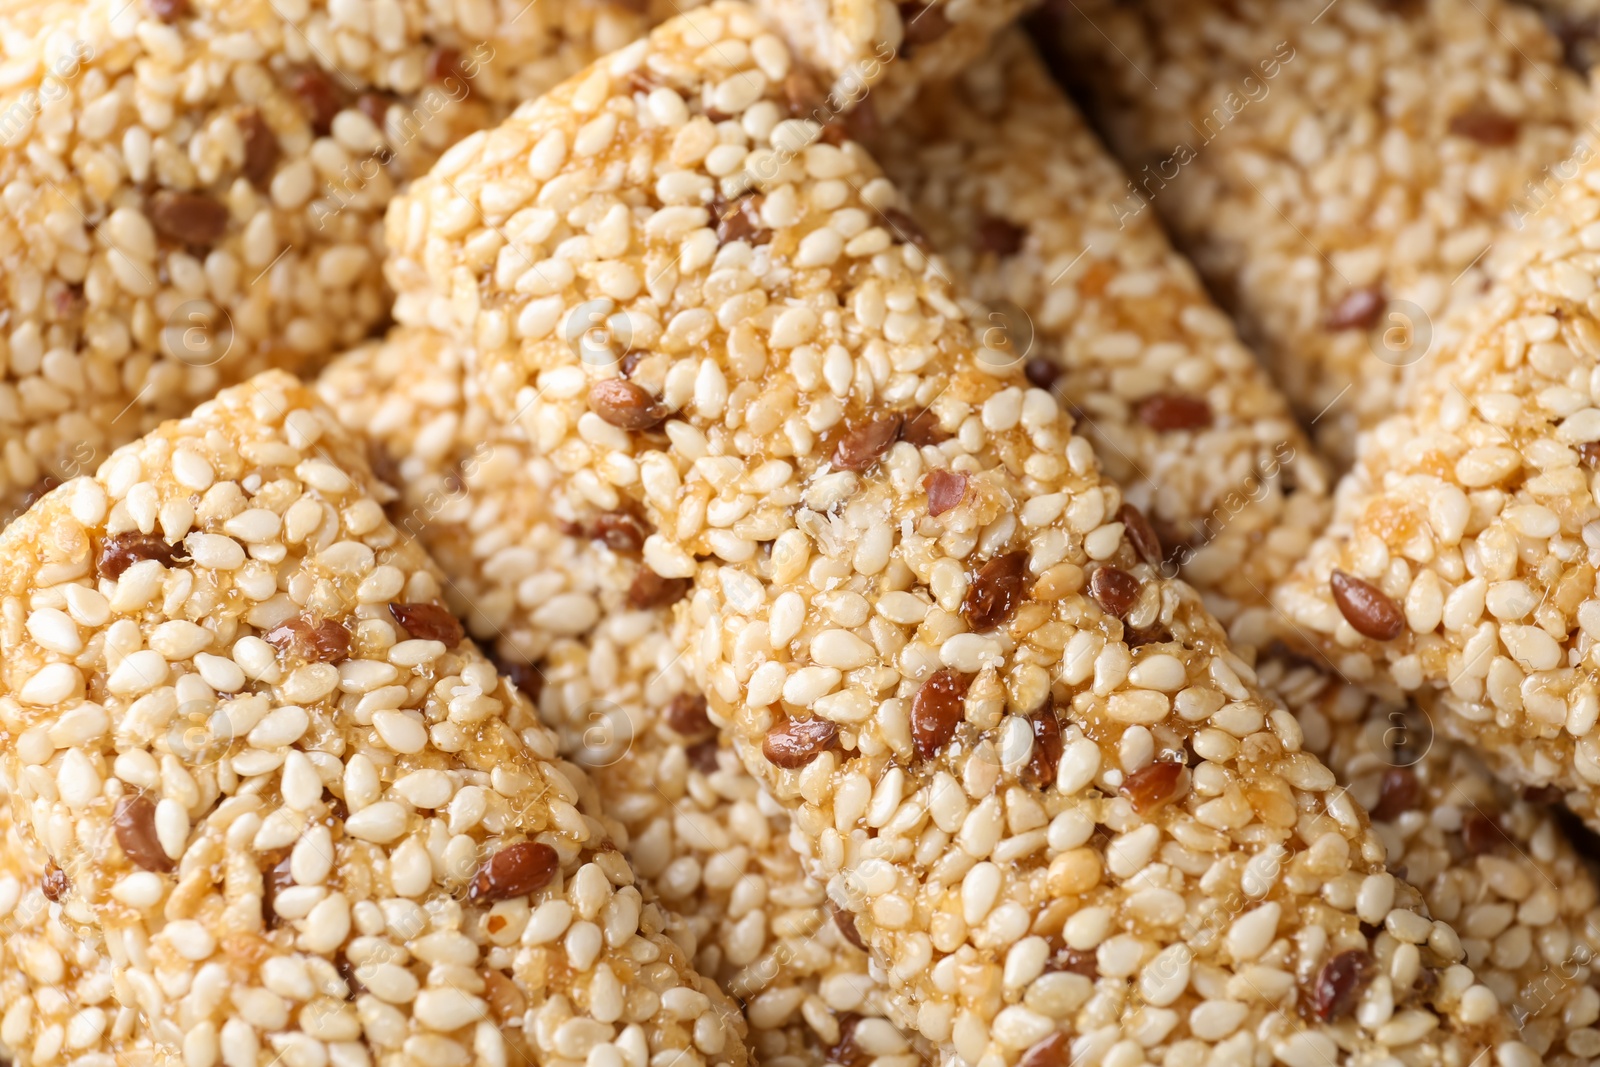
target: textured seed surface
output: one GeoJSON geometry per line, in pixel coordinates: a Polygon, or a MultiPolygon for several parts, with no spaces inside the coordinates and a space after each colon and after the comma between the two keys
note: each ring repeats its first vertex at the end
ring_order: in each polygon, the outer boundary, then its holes
{"type": "Polygon", "coordinates": [[[1130,503],[1125,503],[1118,511],[1117,519],[1124,524],[1126,536],[1139,554],[1146,562],[1153,566],[1160,565],[1162,558],[1162,546],[1159,536],[1141,509],[1130,503]]]}
{"type": "Polygon", "coordinates": [[[163,190],[151,196],[147,204],[147,213],[156,230],[167,237],[192,245],[205,246],[216,243],[225,233],[229,219],[228,210],[223,204],[201,194],[163,190]]]}
{"type": "Polygon", "coordinates": [[[649,429],[660,423],[666,412],[650,393],[632,382],[622,379],[605,379],[592,384],[589,394],[589,407],[598,415],[610,424],[626,430],[637,431],[649,429]]]}
{"type": "Polygon", "coordinates": [[[985,563],[973,578],[963,601],[962,614],[974,631],[980,633],[992,631],[1004,624],[1015,612],[1026,594],[1028,554],[1020,551],[1006,553],[985,563]]]}
{"type": "Polygon", "coordinates": [[[780,768],[793,769],[804,767],[822,753],[838,744],[838,728],[833,722],[819,717],[805,720],[787,719],[773,726],[763,738],[763,752],[769,762],[780,768]]]}
{"type": "Polygon", "coordinates": [[[1338,301],[1327,313],[1326,324],[1331,330],[1368,329],[1375,325],[1386,303],[1383,292],[1374,286],[1351,291],[1338,301]]]}
{"type": "Polygon", "coordinates": [[[1139,599],[1140,581],[1132,575],[1112,565],[1104,565],[1096,569],[1089,582],[1089,595],[1108,613],[1119,618],[1124,617],[1139,599]]]}
{"type": "Polygon", "coordinates": [[[559,868],[559,856],[552,847],[543,843],[525,841],[500,849],[480,868],[469,887],[468,896],[470,900],[481,903],[491,903],[533,893],[547,884],[559,868]]]}
{"type": "Polygon", "coordinates": [[[1128,775],[1119,790],[1140,814],[1147,814],[1176,798],[1185,768],[1183,764],[1175,762],[1157,762],[1148,765],[1128,775]]]}
{"type": "Polygon", "coordinates": [[[971,677],[948,669],[941,669],[923,682],[913,699],[910,719],[913,743],[918,756],[924,760],[933,759],[953,737],[964,715],[964,697],[971,683],[971,677]]]}
{"type": "Polygon", "coordinates": [[[967,484],[967,475],[942,469],[930,472],[923,481],[927,494],[929,515],[938,516],[957,507],[965,495],[967,484]]]}
{"type": "Polygon", "coordinates": [[[1392,599],[1371,583],[1336,569],[1330,577],[1330,586],[1334,600],[1343,616],[1356,631],[1366,637],[1380,641],[1392,640],[1403,632],[1405,625],[1404,615],[1392,599]]]}
{"type": "Polygon", "coordinates": [[[1212,425],[1213,415],[1210,406],[1204,399],[1174,394],[1160,394],[1146,399],[1138,405],[1138,416],[1142,422],[1153,429],[1164,432],[1204,429],[1212,425]]]}
{"type": "Polygon", "coordinates": [[[877,419],[857,425],[847,430],[839,440],[833,454],[833,465],[842,470],[861,472],[872,466],[894,442],[899,435],[903,419],[895,414],[887,418],[877,419]]]}
{"type": "Polygon", "coordinates": [[[160,846],[155,827],[155,804],[144,794],[120,797],[114,810],[113,825],[119,845],[131,861],[145,870],[163,872],[173,870],[174,862],[160,846]]]}
{"type": "Polygon", "coordinates": [[[351,643],[350,634],[344,625],[334,619],[309,619],[304,616],[295,616],[263,635],[265,639],[282,653],[311,661],[337,664],[349,657],[351,643]]]}
{"type": "Polygon", "coordinates": [[[1335,1021],[1350,1014],[1358,1002],[1360,994],[1372,977],[1374,959],[1364,950],[1348,950],[1337,954],[1323,965],[1314,984],[1312,1009],[1317,1018],[1325,1022],[1335,1021]]]}
{"type": "Polygon", "coordinates": [[[412,637],[423,640],[441,641],[448,648],[453,648],[460,643],[465,635],[460,621],[444,606],[431,603],[393,603],[388,606],[393,616],[412,637]]]}
{"type": "Polygon", "coordinates": [[[149,560],[156,560],[169,567],[186,562],[189,558],[182,546],[170,544],[156,535],[127,532],[108,537],[103,543],[97,565],[98,573],[103,577],[116,580],[134,563],[149,560]]]}

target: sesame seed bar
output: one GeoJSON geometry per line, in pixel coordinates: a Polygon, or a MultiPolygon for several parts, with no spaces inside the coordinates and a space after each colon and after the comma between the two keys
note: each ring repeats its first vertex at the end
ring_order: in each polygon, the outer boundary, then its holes
{"type": "Polygon", "coordinates": [[[1560,45],[1532,11],[1507,0],[1436,0],[1408,5],[1369,0],[1248,0],[1242,3],[1088,0],[1055,8],[1042,33],[1064,53],[1061,72],[1082,86],[1092,114],[1131,174],[1116,204],[1120,215],[1159,214],[1266,362],[1323,452],[1342,471],[1353,461],[1356,437],[1396,408],[1411,367],[1441,350],[1450,305],[1477,300],[1495,244],[1548,200],[1556,181],[1547,168],[1566,159],[1585,121],[1583,80],[1563,65],[1560,45]]]}
{"type": "Polygon", "coordinates": [[[254,1065],[261,1056],[293,1062],[566,1063],[741,1065],[748,1061],[737,1011],[661,932],[658,910],[642,899],[582,769],[556,758],[555,739],[440,603],[441,575],[385,517],[363,447],[290,375],[269,371],[116,452],[97,473],[54,489],[0,535],[0,764],[23,832],[62,871],[64,914],[105,945],[122,1003],[140,1013],[156,1045],[190,1064],[254,1065]]]}
{"type": "Polygon", "coordinates": [[[1115,209],[1125,182],[1121,171],[1053,81],[1021,33],[1011,35],[965,77],[928,91],[873,147],[937,247],[985,308],[973,330],[986,339],[1004,332],[1032,384],[1063,393],[1107,473],[1155,528],[1169,576],[1180,569],[1226,615],[1228,605],[1263,605],[1271,586],[1302,556],[1330,513],[1331,480],[1270,379],[1207,296],[1189,264],[1173,251],[1152,213],[1120,222],[1115,209]]]}
{"type": "Polygon", "coordinates": [[[532,452],[519,427],[494,420],[453,346],[436,333],[403,327],[338,359],[319,377],[318,392],[346,426],[368,438],[400,494],[389,510],[398,527],[428,548],[450,579],[445,596],[478,639],[536,692],[541,718],[556,731],[562,753],[591,769],[606,813],[627,828],[619,844],[639,873],[641,889],[659,899],[698,969],[745,1002],[752,1049],[760,1063],[822,1064],[829,1049],[886,1067],[914,1067],[904,1036],[886,1022],[864,955],[836,921],[820,885],[806,878],[787,839],[788,826],[714,729],[687,679],[672,633],[670,606],[688,583],[659,584],[637,559],[644,526],[638,514],[575,508],[560,495],[557,473],[532,452]]]}
{"type": "MultiPolygon", "coordinates": [[[[1151,214],[1140,215],[1119,229],[1111,215],[1122,175],[1053,84],[1025,41],[1011,37],[955,84],[925,93],[898,127],[875,146],[939,247],[980,297],[1009,309],[1005,329],[1032,331],[1015,340],[1061,368],[1058,386],[1085,413],[1084,428],[1106,466],[1162,531],[1210,520],[1222,528],[1208,552],[1223,551],[1224,566],[1206,566],[1206,556],[1185,562],[1184,576],[1204,593],[1256,607],[1325,522],[1329,504],[1324,477],[1296,493],[1291,507],[1268,505],[1240,517],[1251,532],[1229,542],[1233,530],[1211,513],[1230,484],[1207,492],[1213,463],[1230,473],[1269,461],[1274,443],[1286,444],[1303,463],[1320,464],[1268,380],[1223,324],[1187,269],[1171,253],[1151,214]],[[1159,335],[1160,323],[1172,322],[1169,359],[1212,388],[1204,392],[1218,424],[1195,433],[1156,433],[1138,422],[1118,387],[1146,369],[1139,357],[1106,358],[1106,337],[1159,335]],[[1276,557],[1241,583],[1236,572],[1266,554],[1276,557]],[[1262,412],[1261,432],[1245,434],[1246,418],[1262,412]],[[1201,316],[1209,331],[1186,332],[1181,324],[1201,316]],[[1085,247],[1084,268],[1062,272],[1085,247]]],[[[1296,712],[1307,743],[1373,816],[1391,869],[1404,869],[1421,891],[1432,915],[1454,925],[1470,966],[1522,1023],[1521,1036],[1548,1063],[1586,1064],[1600,1051],[1594,959],[1600,942],[1600,896],[1594,879],[1548,810],[1496,782],[1463,744],[1430,733],[1420,716],[1377,702],[1309,666],[1293,664],[1268,650],[1260,665],[1263,686],[1296,712]]],[[[1235,643],[1259,644],[1272,628],[1234,627],[1235,643]]],[[[1152,371],[1132,388],[1159,388],[1176,375],[1152,371]]],[[[1051,384],[1051,375],[1034,370],[1035,384],[1051,384]]]]}
{"type": "Polygon", "coordinates": [[[1161,577],[1116,517],[1123,502],[1052,395],[1027,386],[1013,360],[988,358],[936,266],[892,228],[904,201],[856,143],[828,144],[810,119],[785,118],[778,94],[790,54],[749,7],[724,1],[682,16],[453,149],[391,209],[388,222],[398,319],[455,331],[500,418],[515,418],[572,491],[600,507],[641,506],[652,526],[642,558],[658,575],[696,583],[676,612],[686,661],[744,762],[791,812],[795,840],[885,972],[896,1011],[966,1063],[1138,1061],[1159,1045],[1169,1063],[1276,1057],[1293,1067],[1331,1060],[1534,1063],[1493,996],[1458,959],[1454,932],[1426,917],[1413,890],[1383,869],[1381,844],[1322,762],[1303,750],[1293,717],[1269,703],[1188,585],[1161,577]],[[746,84],[747,106],[719,123],[704,115],[705,99],[733,79],[746,84]],[[1381,885],[1384,923],[1366,930],[1344,886],[1381,885]],[[933,517],[929,495],[956,505],[933,517]]]}
{"type": "Polygon", "coordinates": [[[1474,750],[1437,732],[1418,709],[1383,703],[1317,669],[1278,658],[1262,665],[1261,681],[1294,707],[1308,749],[1323,758],[1371,815],[1390,864],[1421,890],[1431,913],[1457,931],[1470,966],[1520,1023],[1520,1035],[1547,1064],[1587,1065],[1600,1053],[1600,976],[1594,964],[1600,953],[1600,900],[1594,871],[1579,854],[1553,810],[1550,795],[1524,793],[1495,780],[1474,750]]]}
{"type": "Polygon", "coordinates": [[[8,520],[44,487],[94,469],[112,449],[261,368],[302,368],[362,339],[389,311],[381,276],[381,214],[398,185],[426,168],[446,146],[646,29],[648,17],[632,2],[389,1],[375,6],[331,0],[92,0],[86,3],[9,4],[0,14],[0,60],[7,72],[0,94],[0,304],[5,316],[0,382],[0,516],[8,520]]]}
{"type": "Polygon", "coordinates": [[[956,74],[986,53],[991,37],[1039,2],[1035,0],[902,0],[890,4],[879,0],[759,0],[757,6],[776,23],[801,60],[829,82],[821,121],[856,107],[870,90],[874,115],[885,118],[897,116],[916,98],[919,88],[956,74]]]}
{"type": "Polygon", "coordinates": [[[24,843],[13,822],[9,801],[0,797],[0,1006],[0,1056],[16,1067],[28,1067],[65,1062],[141,1065],[163,1062],[139,1027],[137,1014],[114,1000],[112,967],[95,944],[80,937],[61,919],[60,908],[49,898],[56,885],[42,857],[24,843]]]}
{"type": "Polygon", "coordinates": [[[1345,676],[1380,690],[1414,692],[1443,731],[1475,742],[1497,773],[1518,785],[1558,788],[1575,812],[1596,824],[1596,720],[1600,707],[1590,665],[1600,627],[1594,592],[1595,466],[1600,460],[1600,394],[1595,393],[1600,349],[1596,288],[1600,166],[1591,157],[1519,239],[1520,269],[1503,278],[1461,327],[1462,339],[1425,367],[1404,410],[1376,427],[1358,465],[1338,488],[1334,522],[1274,598],[1303,632],[1317,639],[1345,676]]]}

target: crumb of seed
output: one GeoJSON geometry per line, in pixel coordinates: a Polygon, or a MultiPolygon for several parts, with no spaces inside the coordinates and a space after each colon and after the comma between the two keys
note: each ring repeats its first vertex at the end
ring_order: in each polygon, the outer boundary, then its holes
{"type": "Polygon", "coordinates": [[[64,899],[70,890],[70,881],[65,871],[52,861],[47,865],[41,881],[42,890],[47,899],[58,904],[64,899]]]}
{"type": "Polygon", "coordinates": [[[660,423],[665,416],[665,410],[652,395],[638,385],[624,379],[603,379],[594,383],[589,392],[589,407],[606,422],[621,429],[635,431],[651,429],[660,423]]]}
{"type": "Polygon", "coordinates": [[[172,544],[155,535],[129,532],[108,537],[103,543],[97,563],[98,574],[106,578],[117,580],[133,563],[154,560],[169,568],[188,561],[188,553],[179,545],[172,544]]]}
{"type": "Polygon", "coordinates": [[[1141,509],[1130,503],[1126,503],[1118,510],[1117,517],[1124,525],[1125,532],[1130,542],[1143,560],[1154,567],[1162,562],[1162,547],[1159,536],[1141,509]]]}
{"type": "Polygon", "coordinates": [[[833,459],[834,466],[845,471],[860,472],[865,470],[878,460],[899,436],[903,421],[899,414],[886,418],[871,420],[847,429],[836,444],[833,459]]]}
{"type": "Polygon", "coordinates": [[[1400,635],[1405,627],[1404,615],[1392,599],[1371,583],[1336,569],[1331,576],[1329,584],[1335,602],[1346,621],[1360,634],[1378,641],[1389,641],[1400,635]]]}
{"type": "Polygon", "coordinates": [[[927,496],[929,515],[936,517],[958,507],[966,493],[967,481],[965,474],[944,470],[936,470],[929,473],[923,481],[927,496]]]}
{"type": "Polygon", "coordinates": [[[834,922],[847,942],[859,950],[865,951],[866,947],[857,928],[854,915],[850,912],[835,908],[832,913],[834,922]]]}
{"type": "Polygon", "coordinates": [[[166,872],[173,869],[174,862],[163,849],[157,837],[155,804],[143,794],[121,797],[116,805],[112,823],[118,843],[129,860],[139,867],[149,871],[166,872]]]}
{"type": "Polygon", "coordinates": [[[681,599],[689,592],[690,584],[686,578],[664,578],[646,565],[641,565],[629,590],[628,601],[633,607],[642,609],[667,607],[681,599]]]}
{"type": "Polygon", "coordinates": [[[1385,771],[1381,781],[1379,798],[1371,813],[1375,819],[1392,821],[1408,811],[1415,810],[1421,799],[1421,785],[1414,770],[1409,767],[1393,767],[1385,771]]]}
{"type": "Polygon", "coordinates": [[[701,739],[714,728],[707,711],[707,702],[703,696],[687,694],[679,694],[668,704],[664,716],[666,723],[681,736],[687,739],[701,739]]]}
{"type": "Polygon", "coordinates": [[[1381,289],[1375,286],[1356,289],[1349,292],[1330,308],[1325,321],[1329,330],[1368,330],[1376,324],[1387,302],[1381,289]]]}
{"type": "Polygon", "coordinates": [[[1028,554],[1018,551],[1004,553],[986,562],[976,573],[962,603],[962,615],[975,632],[984,633],[997,629],[1013,615],[1026,595],[1028,554]]]}
{"type": "Polygon", "coordinates": [[[1517,119],[1488,108],[1475,108],[1450,118],[1448,129],[1451,134],[1466,137],[1485,145],[1500,147],[1515,144],[1520,127],[1517,119]]]}
{"type": "Polygon", "coordinates": [[[1374,963],[1369,953],[1363,950],[1353,949],[1335,954],[1323,966],[1317,975],[1314,987],[1312,1009],[1317,1018],[1325,1022],[1332,1022],[1349,1015],[1354,1009],[1364,988],[1371,979],[1374,963]]]}
{"type": "Polygon", "coordinates": [[[1042,1039],[1027,1049],[1020,1062],[1020,1067],[1069,1067],[1072,1061],[1071,1044],[1067,1033],[1056,1032],[1042,1039]]]}
{"type": "Polygon", "coordinates": [[[1212,424],[1213,415],[1209,405],[1204,399],[1174,394],[1159,394],[1141,401],[1138,407],[1138,417],[1146,425],[1158,431],[1189,431],[1207,428],[1212,424]]]}
{"type": "Polygon", "coordinates": [[[1461,832],[1462,841],[1470,855],[1481,855],[1494,851],[1504,839],[1504,835],[1492,818],[1480,811],[1475,810],[1466,814],[1462,819],[1461,832]]]}
{"type": "Polygon", "coordinates": [[[1060,722],[1053,706],[1048,700],[1046,706],[1030,715],[1033,745],[1024,777],[1035,788],[1046,789],[1055,781],[1063,748],[1060,722]]]}
{"type": "Polygon", "coordinates": [[[1141,588],[1139,580],[1130,573],[1107,563],[1097,568],[1091,576],[1089,584],[1089,594],[1106,612],[1118,618],[1123,618],[1131,611],[1138,599],[1141,588]]]}
{"type": "Polygon", "coordinates": [[[1154,762],[1128,775],[1119,790],[1140,814],[1148,814],[1177,797],[1185,769],[1183,764],[1175,762],[1154,762]]]}
{"type": "Polygon", "coordinates": [[[498,850],[479,869],[468,888],[468,900],[486,904],[531,894],[547,884],[559,868],[559,857],[553,848],[541,842],[519,842],[498,850]]]}
{"type": "Polygon", "coordinates": [[[820,755],[838,744],[838,727],[827,719],[815,718],[811,719],[786,719],[771,728],[763,739],[762,750],[768,761],[782,769],[795,769],[805,767],[820,755]]]}
{"type": "Polygon", "coordinates": [[[264,640],[284,654],[314,662],[322,662],[336,665],[349,657],[351,642],[350,633],[344,625],[336,620],[308,618],[303,615],[292,617],[264,635],[264,640]]]}
{"type": "Polygon", "coordinates": [[[999,256],[1009,256],[1015,254],[1022,246],[1026,233],[1024,228],[1005,219],[994,216],[986,216],[979,220],[976,238],[978,247],[999,256]]]}
{"type": "Polygon", "coordinates": [[[633,555],[639,553],[651,531],[648,523],[632,511],[608,511],[597,516],[592,527],[592,536],[603,543],[614,552],[633,555]]]}
{"type": "Polygon", "coordinates": [[[465,635],[460,621],[444,606],[432,603],[390,603],[389,609],[394,619],[414,637],[423,640],[442,642],[448,648],[453,648],[461,642],[465,635]]]}
{"type": "Polygon", "coordinates": [[[933,759],[954,736],[964,714],[964,697],[971,683],[971,677],[948,669],[943,669],[936,672],[920,685],[912,701],[910,724],[916,755],[925,760],[933,759]]]}

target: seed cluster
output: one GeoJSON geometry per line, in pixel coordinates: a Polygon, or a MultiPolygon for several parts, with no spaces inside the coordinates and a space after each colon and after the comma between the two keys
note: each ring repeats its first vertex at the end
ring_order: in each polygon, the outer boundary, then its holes
{"type": "Polygon", "coordinates": [[[1448,309],[1477,301],[1504,231],[1538,214],[1570,169],[1573,144],[1592,118],[1582,73],[1563,66],[1563,45],[1532,10],[1509,0],[1435,0],[1411,5],[1362,0],[1328,9],[1318,0],[1185,3],[1180,11],[1156,0],[1094,0],[1057,8],[1046,35],[1063,53],[1062,71],[1081,79],[1099,122],[1131,174],[1118,202],[1120,215],[1161,216],[1237,319],[1323,450],[1341,470],[1352,464],[1357,436],[1393,411],[1414,366],[1439,354],[1448,309]]]}
{"type": "MultiPolygon", "coordinates": [[[[516,1060],[741,1065],[748,1061],[738,1009],[694,969],[613,841],[626,838],[582,768],[557,756],[557,740],[440,603],[442,579],[422,551],[387,519],[362,446],[288,374],[270,371],[114,453],[96,476],[69,480],[0,534],[0,723],[10,738],[0,762],[24,846],[38,847],[49,866],[42,889],[78,929],[88,960],[103,954],[120,1014],[104,1009],[66,1023],[67,1047],[87,1049],[130,1033],[187,1064],[251,1064],[263,1056],[307,1063],[366,1063],[396,1057],[439,1065],[516,1060]],[[97,569],[104,544],[133,532],[186,550],[132,561],[113,579],[97,569]]],[[[51,1001],[0,1021],[0,1038],[15,1049],[62,1038],[51,1001]]],[[[51,976],[28,968],[42,1002],[51,976]]]]}
{"type": "Polygon", "coordinates": [[[886,972],[892,1012],[971,1063],[1138,1057],[1158,1044],[1183,1063],[1216,1049],[1310,1065],[1337,1053],[1472,1060],[1483,1041],[1502,1064],[1535,1062],[1507,1028],[1493,992],[1473,980],[1449,928],[1426,917],[1410,888],[1386,876],[1380,843],[1322,763],[1303,749],[1299,725],[1265,696],[1189,587],[1159,575],[1116,519],[1124,502],[1051,394],[983,358],[966,310],[910,232],[895,227],[906,204],[856,143],[833,144],[815,123],[787,112],[788,49],[742,6],[724,2],[677,19],[456,149],[394,206],[388,221],[398,319],[447,331],[473,350],[472,374],[500,420],[515,422],[554,470],[559,493],[601,510],[638,508],[652,527],[641,557],[659,576],[694,582],[673,616],[688,672],[745,762],[791,813],[794,841],[886,972]],[[936,752],[918,753],[910,707],[939,670],[970,676],[954,732],[936,752]],[[595,382],[626,378],[663,408],[663,422],[625,431],[589,403],[595,382]],[[1345,951],[1369,954],[1373,980],[1343,995],[1353,1012],[1318,1019],[1317,975],[1345,951]],[[768,240],[720,239],[710,206],[755,194],[768,240]],[[1143,815],[1120,788],[1148,765],[1178,761],[1187,768],[1166,799],[1140,792],[1143,815]],[[1101,568],[1115,568],[1138,586],[1121,619],[1105,610],[1085,588],[1101,568]],[[923,477],[944,467],[967,475],[962,503],[931,517],[923,477]],[[794,760],[796,724],[823,720],[837,732],[799,767],[776,766],[768,749],[794,760]],[[839,464],[840,443],[888,423],[900,432],[869,460],[839,464]],[[1396,890],[1377,925],[1359,917],[1356,889],[1374,875],[1396,890]],[[1048,789],[1026,784],[1055,746],[1039,715],[1055,715],[1061,748],[1048,789]],[[571,323],[606,322],[612,346],[595,346],[571,323]]]}

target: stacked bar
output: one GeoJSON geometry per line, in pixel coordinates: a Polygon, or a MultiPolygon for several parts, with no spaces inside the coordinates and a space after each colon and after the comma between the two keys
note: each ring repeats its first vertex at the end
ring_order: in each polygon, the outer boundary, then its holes
{"type": "Polygon", "coordinates": [[[379,220],[397,186],[426,168],[446,146],[646,29],[647,17],[632,2],[428,5],[412,0],[367,10],[363,5],[245,0],[97,0],[8,5],[0,30],[0,60],[7,73],[0,94],[0,263],[4,269],[4,375],[0,379],[0,507],[7,519],[45,488],[96,467],[113,448],[265,366],[302,367],[360,340],[387,314],[379,220]]]}
{"type": "Polygon", "coordinates": [[[319,392],[345,425],[367,437],[400,497],[388,508],[399,529],[429,549],[449,577],[445,597],[508,673],[519,679],[559,739],[561,754],[591,769],[605,813],[627,829],[619,841],[642,881],[677,921],[669,928],[701,970],[745,1003],[753,1051],[764,1064],[792,1054],[820,1064],[827,1050],[859,1050],[882,1067],[909,1067],[907,1042],[885,1021],[865,960],[786,840],[787,820],[777,816],[707,717],[704,699],[694,693],[673,635],[670,606],[687,591],[687,582],[662,580],[638,560],[647,525],[637,511],[596,511],[560,493],[559,473],[533,452],[517,428],[496,422],[452,347],[436,334],[401,327],[384,343],[365,346],[337,360],[320,379],[319,392]]]}
{"type": "MultiPolygon", "coordinates": [[[[1251,458],[1251,425],[1263,463],[1276,432],[1302,466],[1319,473],[1318,461],[1249,355],[1223,330],[1182,331],[1181,323],[1213,324],[1216,315],[1147,213],[1118,228],[1110,218],[1122,178],[1023,42],[1012,38],[956,85],[924,93],[902,122],[904,133],[881,138],[880,153],[937,242],[979,295],[1007,309],[1006,328],[1032,328],[1017,342],[1060,371],[1056,380],[1034,363],[1029,377],[1054,384],[1083,415],[1085,432],[1161,529],[1220,526],[1222,532],[1194,557],[1167,555],[1202,592],[1248,607],[1264,626],[1232,626],[1235,644],[1265,646],[1274,620],[1263,603],[1283,560],[1295,560],[1326,520],[1327,499],[1319,484],[1300,489],[1288,509],[1270,495],[1230,527],[1216,518],[1225,501],[1205,475],[1224,456],[1251,458]],[[1216,384],[1205,394],[1214,425],[1197,432],[1155,434],[1131,416],[1149,383],[1184,376],[1216,384]],[[1166,341],[1128,356],[1133,323],[1166,341]],[[1224,566],[1206,566],[1213,553],[1231,544],[1224,566]],[[1086,268],[1067,270],[1080,252],[1086,268]],[[1123,341],[1116,360],[1108,337],[1123,341]],[[1165,304],[1151,294],[1178,294],[1165,304]]],[[[1496,784],[1465,746],[1435,734],[1416,710],[1383,704],[1266,649],[1262,684],[1297,713],[1307,742],[1372,815],[1392,868],[1404,867],[1434,916],[1455,925],[1473,970],[1522,1021],[1522,1035],[1547,1062],[1587,1063],[1600,1047],[1593,962],[1600,942],[1595,881],[1547,808],[1496,784]]]]}
{"type": "Polygon", "coordinates": [[[675,20],[450,152],[389,214],[398,318],[448,329],[475,348],[473,371],[502,419],[515,418],[576,497],[637,505],[653,527],[641,554],[654,573],[695,583],[676,616],[694,676],[745,763],[791,811],[798,843],[889,978],[893,1008],[969,1063],[1136,1057],[1160,1044],[1181,1061],[1271,1054],[1292,1065],[1382,1056],[1531,1063],[1489,989],[1476,983],[1448,926],[1424,918],[1412,890],[1383,869],[1381,844],[1325,766],[1302,749],[1299,726],[1265,698],[1188,586],[1162,577],[1138,530],[1117,519],[1122,501],[1053,397],[980,348],[962,307],[888,213],[905,205],[859,146],[822,141],[820,127],[781,104],[789,52],[746,7],[723,2],[675,20]]]}
{"type": "Polygon", "coordinates": [[[1600,708],[1590,665],[1597,627],[1591,542],[1600,510],[1594,495],[1593,467],[1600,452],[1600,398],[1591,387],[1600,347],[1595,278],[1600,265],[1594,250],[1600,213],[1596,162],[1586,163],[1523,236],[1523,269],[1497,287],[1463,326],[1463,340],[1426,366],[1404,411],[1379,426],[1336,498],[1335,521],[1275,598],[1305,633],[1317,639],[1350,678],[1418,695],[1444,730],[1475,742],[1500,774],[1521,785],[1558,788],[1579,815],[1596,822],[1595,785],[1600,778],[1595,724],[1600,708]]]}
{"type": "Polygon", "coordinates": [[[973,329],[987,343],[1004,338],[1032,384],[1062,394],[1109,474],[1167,547],[1167,577],[1179,572],[1216,599],[1213,607],[1227,619],[1238,605],[1263,605],[1267,591],[1303,554],[1329,514],[1327,472],[1270,380],[1202,289],[1189,264],[1174,252],[1152,214],[1118,220],[1123,175],[1019,35],[1010,37],[966,79],[929,92],[878,141],[877,151],[940,250],[991,313],[973,329]]]}
{"type": "Polygon", "coordinates": [[[984,55],[991,37],[1037,4],[1037,0],[904,0],[895,4],[871,0],[830,0],[820,5],[812,0],[759,0],[758,7],[774,20],[801,60],[825,81],[826,92],[811,115],[823,124],[855,108],[870,91],[875,116],[896,117],[914,100],[920,87],[953,76],[984,55]]]}
{"type": "Polygon", "coordinates": [[[1370,0],[1168,4],[1098,0],[1058,7],[1042,32],[1063,51],[1062,73],[1081,85],[1093,114],[1132,176],[1117,203],[1123,216],[1161,215],[1265,360],[1323,451],[1342,471],[1352,463],[1357,436],[1395,409],[1410,369],[1446,344],[1446,310],[1478,299],[1487,265],[1507,232],[1541,211],[1561,182],[1570,178],[1572,143],[1586,125],[1584,80],[1563,65],[1560,44],[1532,11],[1508,0],[1445,0],[1399,5],[1370,0]]]}
{"type": "Polygon", "coordinates": [[[53,872],[45,883],[90,944],[104,944],[121,1004],[140,1015],[156,1048],[187,1063],[362,1062],[396,1056],[436,1063],[584,1060],[641,1067],[661,1056],[677,1062],[742,1065],[748,1059],[736,1010],[663,933],[658,908],[643,900],[583,770],[556,757],[556,742],[439,601],[439,573],[386,519],[361,447],[288,375],[273,371],[233,389],[113,455],[97,475],[63,484],[0,534],[0,721],[12,739],[0,761],[24,839],[42,847],[53,872]]]}

